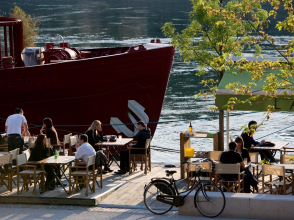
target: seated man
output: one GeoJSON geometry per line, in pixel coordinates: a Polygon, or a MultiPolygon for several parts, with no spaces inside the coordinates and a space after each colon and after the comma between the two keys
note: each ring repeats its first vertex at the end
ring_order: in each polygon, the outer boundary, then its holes
{"type": "MultiPolygon", "coordinates": [[[[244,142],[244,146],[246,149],[250,149],[252,146],[256,146],[265,142],[265,140],[263,140],[260,142],[254,140],[252,134],[250,133],[246,133],[243,131],[241,135],[241,138],[242,136],[244,142]]],[[[261,159],[264,159],[266,157],[267,160],[270,160],[272,157],[270,152],[266,150],[260,151],[262,150],[252,150],[252,152],[259,152],[261,159]]],[[[254,129],[256,132],[257,126],[257,122],[255,121],[250,121],[248,124],[249,129],[254,129]]],[[[275,161],[270,161],[273,162],[275,161]]]]}
{"type": "MultiPolygon", "coordinates": [[[[237,146],[235,142],[230,142],[229,145],[229,151],[225,152],[222,153],[220,159],[220,163],[227,164],[235,164],[240,163],[240,167],[241,171],[245,166],[241,156],[239,153],[235,152],[237,146]]],[[[224,181],[228,180],[237,179],[238,179],[238,175],[236,174],[222,174],[221,176],[224,181]]],[[[250,183],[245,173],[244,178],[244,192],[246,193],[250,193],[250,183]]]]}
{"type": "Polygon", "coordinates": [[[76,144],[77,152],[75,156],[75,159],[83,159],[83,160],[86,164],[87,162],[88,157],[93,155],[95,154],[95,150],[88,142],[88,136],[85,134],[81,134],[79,138],[79,143],[77,146],[76,144]]]}
{"type": "MultiPolygon", "coordinates": [[[[143,121],[139,121],[137,124],[137,128],[139,132],[137,133],[136,137],[137,143],[133,145],[131,144],[130,143],[129,147],[138,148],[145,148],[146,139],[150,139],[151,137],[151,133],[150,129],[147,128],[145,123],[143,121]]],[[[117,171],[116,174],[126,174],[126,172],[129,172],[129,149],[126,149],[120,152],[120,170],[117,171]]],[[[143,150],[132,150],[131,153],[138,154],[143,154],[146,152],[143,150]]]]}

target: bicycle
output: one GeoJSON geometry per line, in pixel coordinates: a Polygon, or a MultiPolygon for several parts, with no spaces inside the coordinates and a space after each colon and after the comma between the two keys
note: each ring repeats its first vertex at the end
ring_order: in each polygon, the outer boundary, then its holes
{"type": "Polygon", "coordinates": [[[202,172],[202,168],[199,168],[200,164],[194,164],[191,162],[183,162],[189,166],[195,165],[195,170],[199,169],[194,176],[193,180],[193,184],[190,189],[179,193],[176,183],[179,180],[174,180],[173,174],[178,172],[176,171],[165,170],[167,177],[171,176],[171,178],[152,178],[149,184],[145,185],[144,194],[144,201],[145,205],[149,211],[155,214],[161,215],[166,213],[170,211],[173,206],[179,207],[184,205],[185,199],[194,189],[198,188],[195,194],[194,199],[194,204],[195,206],[203,216],[212,218],[220,215],[223,211],[225,207],[226,201],[224,194],[218,186],[209,183],[205,184],[200,180],[200,173],[202,172]],[[196,182],[196,178],[198,178],[197,185],[196,182]]]}

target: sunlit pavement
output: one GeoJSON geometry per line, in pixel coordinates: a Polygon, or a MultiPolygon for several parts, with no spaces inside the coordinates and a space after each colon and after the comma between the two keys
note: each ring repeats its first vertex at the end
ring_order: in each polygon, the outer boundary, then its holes
{"type": "MultiPolygon", "coordinates": [[[[71,206],[31,205],[22,205],[0,204],[0,220],[4,220],[8,219],[19,220],[29,219],[36,220],[46,219],[50,220],[57,219],[68,219],[72,220],[79,219],[128,219],[153,219],[151,220],[160,219],[181,219],[185,220],[194,219],[202,220],[209,219],[204,217],[186,216],[181,216],[177,214],[177,211],[172,211],[167,214],[160,216],[152,214],[148,210],[144,209],[127,209],[109,208],[91,207],[71,206]]],[[[225,219],[223,218],[216,218],[219,219],[225,219]]]]}

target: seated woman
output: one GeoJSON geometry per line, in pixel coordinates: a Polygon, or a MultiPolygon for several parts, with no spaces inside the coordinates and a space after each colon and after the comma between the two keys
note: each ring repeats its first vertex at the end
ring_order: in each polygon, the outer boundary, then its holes
{"type": "MultiPolygon", "coordinates": [[[[236,146],[237,144],[236,150],[235,152],[239,153],[241,156],[243,161],[246,157],[248,164],[251,161],[250,158],[249,154],[247,149],[244,148],[244,145],[243,138],[239,136],[235,139],[236,146]]],[[[258,185],[257,187],[258,182],[253,176],[251,172],[248,167],[241,171],[245,171],[245,174],[247,177],[251,186],[258,192],[258,185]]],[[[246,186],[244,187],[248,189],[243,190],[246,192],[250,191],[250,186],[246,186]]]]}
{"type": "MultiPolygon", "coordinates": [[[[103,142],[103,135],[102,128],[101,124],[103,124],[98,120],[94,120],[91,125],[85,133],[88,137],[88,143],[95,149],[95,153],[96,152],[100,150],[100,147],[96,145],[97,143],[102,142],[103,142]]],[[[107,166],[105,166],[104,169],[103,173],[105,174],[106,172],[110,172],[114,171],[112,170],[107,166]]]]}
{"type": "Polygon", "coordinates": [[[95,150],[96,151],[100,150],[100,147],[95,145],[96,143],[103,142],[103,135],[102,128],[101,124],[103,124],[98,120],[94,120],[91,125],[85,133],[88,137],[88,142],[95,150]]]}
{"type": "MultiPolygon", "coordinates": [[[[45,133],[47,138],[49,139],[50,137],[50,141],[52,145],[60,145],[60,142],[58,138],[58,135],[54,127],[53,128],[53,123],[51,119],[50,118],[47,118],[43,119],[43,125],[40,131],[40,134],[43,134],[43,132],[45,133]]],[[[56,150],[60,151],[60,147],[55,147],[57,146],[53,147],[54,153],[55,151],[56,150]]]]}
{"type": "MultiPolygon", "coordinates": [[[[49,157],[47,153],[48,151],[46,147],[47,139],[44,134],[39,134],[35,142],[35,147],[33,148],[29,158],[28,161],[39,161],[45,159],[49,157]]],[[[46,172],[46,177],[45,188],[48,188],[48,190],[54,190],[55,188],[54,174],[50,166],[49,165],[45,165],[44,168],[46,172]],[[52,182],[50,185],[51,180],[52,182]]],[[[37,166],[40,168],[40,165],[37,166]]]]}

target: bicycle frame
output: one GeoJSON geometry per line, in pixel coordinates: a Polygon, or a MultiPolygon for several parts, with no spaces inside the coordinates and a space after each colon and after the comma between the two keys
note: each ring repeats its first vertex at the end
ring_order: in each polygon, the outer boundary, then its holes
{"type": "MultiPolygon", "coordinates": [[[[200,188],[202,191],[203,187],[203,183],[202,183],[200,178],[200,174],[202,171],[201,167],[198,172],[196,174],[194,178],[193,184],[191,188],[185,191],[179,193],[176,183],[179,180],[174,180],[173,175],[172,178],[164,178],[166,177],[160,178],[152,178],[151,181],[156,180],[167,180],[171,186],[175,189],[176,195],[158,195],[157,200],[167,204],[178,206],[182,206],[184,203],[185,198],[196,188],[200,185],[200,188]],[[167,199],[176,199],[173,201],[167,200],[163,200],[166,198],[167,199]],[[196,185],[196,179],[198,176],[198,182],[196,185]],[[184,194],[184,196],[181,196],[181,194],[184,194]]],[[[210,200],[206,194],[206,192],[203,193],[207,200],[210,200]]]]}

